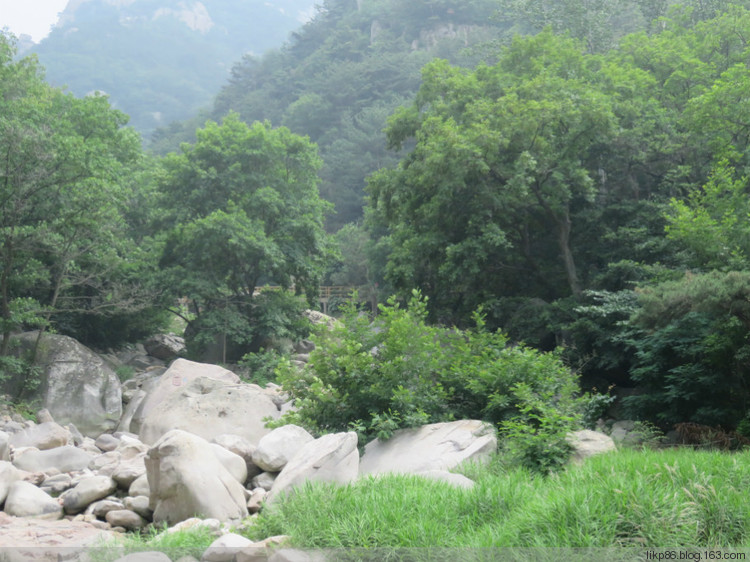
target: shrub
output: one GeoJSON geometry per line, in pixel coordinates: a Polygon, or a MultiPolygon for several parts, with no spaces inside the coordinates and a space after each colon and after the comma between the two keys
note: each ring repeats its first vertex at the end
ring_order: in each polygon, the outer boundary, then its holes
{"type": "Polygon", "coordinates": [[[308,368],[301,373],[288,364],[279,370],[279,381],[296,401],[297,411],[288,413],[278,424],[297,422],[315,433],[352,430],[359,432],[361,444],[374,437],[388,438],[395,429],[457,419],[478,418],[497,424],[511,420],[544,430],[540,435],[572,426],[578,405],[574,396],[577,389],[576,378],[554,354],[541,353],[523,346],[512,346],[502,333],[485,331],[482,314],[475,314],[476,329],[464,331],[427,325],[427,301],[415,292],[405,308],[391,298],[373,323],[350,304],[340,324],[315,336],[316,348],[311,354],[308,368]]]}

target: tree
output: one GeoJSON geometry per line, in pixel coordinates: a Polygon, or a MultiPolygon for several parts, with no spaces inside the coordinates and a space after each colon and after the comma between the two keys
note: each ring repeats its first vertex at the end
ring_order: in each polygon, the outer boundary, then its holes
{"type": "Polygon", "coordinates": [[[0,35],[0,213],[0,318],[2,337],[0,356],[8,355],[11,332],[30,326],[47,326],[63,313],[103,314],[127,308],[132,311],[151,304],[138,288],[126,226],[122,215],[126,194],[119,181],[125,170],[140,154],[139,138],[133,131],[124,127],[128,117],[110,107],[106,97],[96,95],[79,99],[47,85],[35,58],[14,59],[15,51],[12,39],[0,35]],[[130,277],[124,274],[124,262],[130,262],[130,277]]]}
{"type": "Polygon", "coordinates": [[[221,336],[223,360],[247,350],[269,334],[259,334],[254,321],[260,314],[256,289],[261,283],[277,285],[314,298],[330,252],[328,240],[323,228],[323,219],[330,206],[319,198],[317,186],[320,161],[315,146],[307,139],[293,134],[286,128],[272,129],[268,123],[244,124],[236,114],[229,114],[220,125],[209,121],[197,134],[196,144],[183,146],[181,154],[171,154],[164,159],[164,171],[160,185],[165,216],[163,225],[165,240],[161,262],[174,296],[190,298],[193,314],[187,331],[195,351],[203,349],[221,336]]]}
{"type": "Polygon", "coordinates": [[[395,148],[414,137],[417,145],[396,169],[380,171],[369,183],[370,203],[378,219],[389,227],[392,247],[388,269],[389,277],[400,290],[420,287],[438,308],[466,318],[473,308],[507,292],[509,279],[524,274],[527,288],[532,284],[552,298],[581,292],[581,284],[571,244],[573,203],[593,200],[597,190],[591,159],[597,147],[612,137],[616,121],[610,98],[595,85],[593,57],[585,58],[579,43],[544,32],[533,38],[516,40],[497,65],[466,72],[439,60],[425,67],[422,86],[413,107],[400,109],[389,122],[388,139],[395,148]],[[541,260],[558,261],[560,268],[542,270],[541,260]]]}

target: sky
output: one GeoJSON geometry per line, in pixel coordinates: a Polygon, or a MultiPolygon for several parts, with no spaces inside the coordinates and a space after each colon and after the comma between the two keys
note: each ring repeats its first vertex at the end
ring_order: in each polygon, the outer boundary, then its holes
{"type": "Polygon", "coordinates": [[[31,36],[36,43],[48,34],[51,26],[56,23],[58,14],[64,10],[68,0],[0,0],[0,28],[8,27],[15,35],[27,34],[31,36]]]}

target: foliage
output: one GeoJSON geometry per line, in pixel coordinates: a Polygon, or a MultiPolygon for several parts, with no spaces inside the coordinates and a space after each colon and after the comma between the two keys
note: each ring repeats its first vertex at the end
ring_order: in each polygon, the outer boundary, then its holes
{"type": "Polygon", "coordinates": [[[747,548],[750,544],[750,508],[745,496],[750,477],[746,468],[750,452],[729,453],[667,449],[654,451],[622,450],[616,454],[596,456],[551,478],[543,478],[521,468],[507,468],[501,463],[468,467],[464,472],[477,482],[471,490],[458,490],[447,484],[412,475],[388,475],[343,486],[318,483],[301,487],[292,495],[265,508],[248,532],[253,540],[277,534],[288,534],[295,548],[360,548],[362,559],[386,559],[394,548],[424,549],[434,555],[430,559],[461,559],[461,551],[448,549],[523,547],[611,547],[618,550],[606,554],[616,561],[623,547],[658,548],[747,548]]]}
{"type": "Polygon", "coordinates": [[[91,558],[97,562],[111,562],[126,555],[141,552],[152,552],[157,551],[166,554],[174,561],[184,557],[194,557],[199,558],[216,539],[211,530],[204,526],[200,526],[174,532],[166,532],[166,527],[160,529],[151,525],[147,530],[140,531],[136,533],[126,535],[102,547],[95,547],[91,549],[91,558]]]}
{"type": "Polygon", "coordinates": [[[218,360],[226,362],[260,346],[264,338],[298,332],[296,314],[301,304],[283,292],[254,294],[259,284],[272,284],[314,298],[330,252],[322,224],[328,206],[318,197],[316,172],[320,163],[315,147],[306,139],[293,134],[286,128],[272,129],[267,122],[248,126],[232,113],[220,124],[209,122],[199,132],[195,145],[183,145],[182,154],[171,154],[163,160],[164,172],[160,185],[165,216],[162,221],[166,236],[160,264],[165,281],[175,299],[184,295],[190,299],[192,317],[186,331],[188,347],[195,356],[219,339],[224,347],[218,360]]]}
{"type": "Polygon", "coordinates": [[[605,393],[598,393],[595,387],[592,393],[585,394],[581,402],[582,414],[581,412],[583,426],[588,429],[592,430],[596,429],[597,423],[606,413],[609,408],[615,401],[617,397],[610,394],[612,387],[605,393]]]}
{"type": "Polygon", "coordinates": [[[748,292],[750,288],[750,274],[745,272],[714,273],[687,275],[678,281],[667,281],[639,291],[640,307],[630,320],[631,331],[629,341],[635,350],[636,360],[631,375],[643,392],[624,399],[637,418],[651,420],[664,426],[680,422],[693,422],[706,425],[720,425],[729,429],[735,428],[748,410],[748,372],[750,313],[748,309],[748,292]]]}
{"type": "Polygon", "coordinates": [[[294,398],[297,409],[286,415],[281,423],[296,422],[317,433],[353,429],[359,433],[361,445],[373,437],[388,438],[394,429],[456,419],[483,419],[495,424],[514,419],[536,423],[554,419],[555,429],[561,429],[563,419],[572,424],[575,407],[576,378],[552,355],[539,353],[527,348],[509,346],[505,335],[484,331],[482,316],[476,315],[477,329],[465,332],[427,325],[426,300],[415,292],[406,307],[402,307],[392,298],[386,306],[380,305],[380,315],[372,322],[351,304],[340,325],[317,335],[316,348],[311,354],[307,369],[300,372],[290,366],[280,371],[279,378],[284,388],[294,398]]]}
{"type": "Polygon", "coordinates": [[[285,359],[284,355],[273,349],[268,350],[262,349],[255,353],[249,353],[244,356],[239,364],[241,369],[240,372],[241,377],[248,382],[264,386],[270,382],[276,383],[276,370],[281,367],[285,359]]]}
{"type": "Polygon", "coordinates": [[[132,130],[124,127],[128,117],[110,107],[106,96],[94,95],[79,99],[47,85],[35,58],[16,59],[13,41],[0,34],[0,149],[4,156],[0,165],[0,230],[3,242],[0,248],[0,321],[2,332],[0,355],[7,355],[10,332],[17,330],[63,324],[67,315],[83,317],[112,316],[114,312],[134,315],[149,308],[155,296],[141,284],[146,267],[131,237],[123,212],[132,188],[120,180],[141,154],[139,140],[132,130]]]}

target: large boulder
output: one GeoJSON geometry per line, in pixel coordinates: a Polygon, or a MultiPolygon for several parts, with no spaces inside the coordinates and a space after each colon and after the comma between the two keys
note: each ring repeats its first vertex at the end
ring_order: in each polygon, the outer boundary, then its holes
{"type": "Polygon", "coordinates": [[[275,480],[268,496],[269,502],[307,481],[316,481],[331,482],[343,484],[351,482],[357,478],[359,470],[359,454],[357,446],[358,440],[357,434],[353,432],[328,434],[304,445],[287,464],[275,480]]]}
{"type": "Polygon", "coordinates": [[[149,451],[145,459],[150,490],[150,506],[154,511],[153,520],[156,525],[166,521],[170,526],[194,516],[198,516],[226,521],[240,520],[248,515],[243,487],[226,469],[216,457],[210,444],[202,438],[176,428],[162,436],[149,451]]]}
{"type": "Polygon", "coordinates": [[[54,422],[50,421],[26,429],[15,433],[10,436],[10,445],[15,448],[26,447],[34,447],[41,450],[51,449],[67,445],[71,437],[71,432],[54,422]]]}
{"type": "Polygon", "coordinates": [[[582,462],[585,459],[592,456],[618,450],[612,438],[602,433],[590,430],[579,430],[581,431],[571,432],[566,436],[566,440],[571,446],[573,450],[573,454],[571,460],[574,464],[582,462]]]}
{"type": "Polygon", "coordinates": [[[32,449],[28,449],[14,458],[13,463],[17,468],[30,472],[48,472],[52,469],[56,469],[62,472],[70,472],[82,470],[88,467],[89,463],[94,459],[93,455],[79,448],[71,446],[65,446],[43,451],[32,449]]]}
{"type": "Polygon", "coordinates": [[[405,473],[417,473],[438,470],[450,470],[465,461],[484,461],[497,449],[497,440],[492,426],[484,422],[473,420],[460,420],[460,421],[431,424],[416,428],[396,430],[390,439],[384,441],[377,439],[367,444],[360,465],[360,474],[405,473]]]}
{"type": "MultiPolygon", "coordinates": [[[[160,379],[159,385],[153,390],[153,397],[160,396],[157,407],[151,407],[152,397],[151,393],[143,402],[144,414],[140,428],[140,438],[144,443],[153,444],[163,435],[173,429],[181,429],[210,440],[221,434],[230,433],[236,434],[255,444],[270,431],[265,426],[264,418],[278,418],[280,413],[271,396],[255,385],[198,376],[181,380],[173,371],[174,365],[160,379]]],[[[178,360],[174,363],[191,363],[183,360],[178,360]]],[[[135,416],[131,428],[136,421],[135,416]]]]}
{"type": "MultiPolygon", "coordinates": [[[[73,423],[83,435],[95,437],[116,427],[122,414],[121,388],[118,377],[102,358],[72,338],[66,336],[51,334],[44,334],[37,350],[36,363],[41,369],[41,380],[35,395],[30,397],[31,401],[38,399],[60,425],[73,423]]],[[[23,350],[32,350],[36,344],[37,332],[28,332],[13,337],[13,341],[23,350]]]]}
{"type": "Polygon", "coordinates": [[[0,461],[6,461],[10,460],[10,453],[9,446],[10,438],[9,434],[3,431],[0,431],[0,461]]]}
{"type": "Polygon", "coordinates": [[[315,439],[304,429],[296,425],[290,424],[275,429],[262,438],[252,456],[253,464],[266,471],[275,472],[281,471],[290,459],[306,444],[315,439]]]}
{"type": "Polygon", "coordinates": [[[14,466],[10,462],[0,461],[0,507],[2,506],[6,498],[11,485],[22,479],[22,473],[14,466]]]}
{"type": "Polygon", "coordinates": [[[23,481],[17,481],[11,485],[5,503],[4,511],[9,515],[19,517],[30,517],[42,519],[55,520],[63,518],[63,509],[59,502],[31,483],[23,481]]]}

